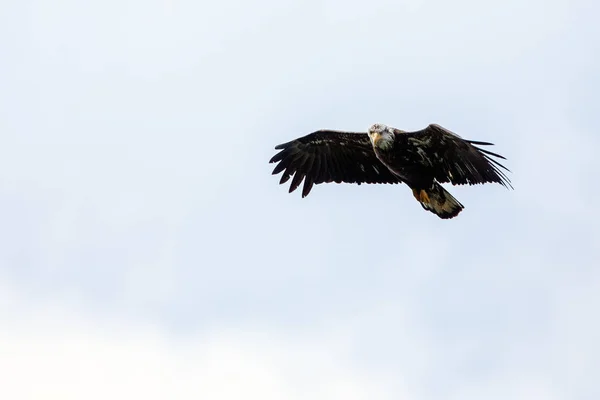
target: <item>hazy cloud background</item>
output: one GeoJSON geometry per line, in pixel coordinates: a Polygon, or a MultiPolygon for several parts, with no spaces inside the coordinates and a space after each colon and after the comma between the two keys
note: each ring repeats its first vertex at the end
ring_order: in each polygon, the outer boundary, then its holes
{"type": "Polygon", "coordinates": [[[5,1],[0,7],[0,328],[0,397],[9,399],[74,398],[331,399],[598,399],[600,369],[600,243],[597,172],[600,30],[596,20],[600,7],[593,1],[280,1],[122,1],[84,2],[5,1]],[[363,130],[376,121],[411,130],[435,121],[467,138],[492,141],[508,161],[515,192],[496,186],[450,188],[466,208],[457,219],[445,222],[421,210],[406,187],[319,185],[305,200],[278,185],[268,161],[275,145],[320,128],[363,130]]]}

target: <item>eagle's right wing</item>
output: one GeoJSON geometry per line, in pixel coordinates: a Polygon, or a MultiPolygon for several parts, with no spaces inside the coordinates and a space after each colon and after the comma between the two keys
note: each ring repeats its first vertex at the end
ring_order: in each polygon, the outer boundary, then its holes
{"type": "Polygon", "coordinates": [[[363,133],[346,132],[327,130],[319,130],[308,135],[283,144],[278,145],[274,148],[281,151],[271,158],[270,163],[278,163],[273,171],[274,175],[284,171],[279,184],[285,183],[293,176],[289,191],[290,193],[297,189],[304,179],[302,197],[308,196],[313,184],[333,182],[340,183],[387,183],[392,184],[401,182],[377,159],[367,134],[363,133]]]}

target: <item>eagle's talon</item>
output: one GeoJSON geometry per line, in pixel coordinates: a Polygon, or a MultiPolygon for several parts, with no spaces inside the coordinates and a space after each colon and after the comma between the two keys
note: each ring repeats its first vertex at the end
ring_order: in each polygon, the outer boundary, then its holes
{"type": "Polygon", "coordinates": [[[430,199],[426,191],[425,190],[421,190],[420,193],[420,199],[419,201],[423,203],[428,204],[430,203],[430,199]]]}

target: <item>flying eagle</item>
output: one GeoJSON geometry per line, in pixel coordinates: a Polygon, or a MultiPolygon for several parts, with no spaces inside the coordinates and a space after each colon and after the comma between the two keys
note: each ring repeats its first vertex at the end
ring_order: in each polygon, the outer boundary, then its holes
{"type": "Polygon", "coordinates": [[[500,168],[510,171],[489,156],[506,159],[500,155],[474,146],[492,145],[492,143],[466,140],[437,124],[431,124],[420,131],[408,132],[381,124],[374,124],[366,132],[351,132],[328,130],[320,130],[289,142],[278,145],[274,148],[281,151],[271,158],[270,163],[277,163],[272,173],[276,175],[283,171],[280,184],[285,183],[293,176],[289,189],[290,193],[297,189],[303,181],[302,197],[307,196],[314,184],[334,182],[339,183],[375,183],[396,184],[404,182],[412,189],[414,196],[423,208],[443,219],[453,218],[461,212],[464,206],[439,184],[449,182],[454,185],[496,183],[512,188],[510,181],[500,168]]]}

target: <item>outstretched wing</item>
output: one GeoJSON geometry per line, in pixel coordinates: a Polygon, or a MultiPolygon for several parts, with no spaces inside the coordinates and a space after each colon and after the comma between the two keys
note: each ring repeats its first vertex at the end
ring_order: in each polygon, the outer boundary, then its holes
{"type": "Polygon", "coordinates": [[[437,124],[431,124],[426,128],[419,131],[404,133],[408,138],[408,143],[423,152],[434,170],[435,178],[440,183],[450,182],[454,185],[493,183],[499,183],[506,187],[512,187],[508,178],[501,169],[509,170],[491,157],[506,159],[498,154],[479,148],[473,145],[493,145],[492,143],[466,140],[437,124]]]}
{"type": "Polygon", "coordinates": [[[394,176],[376,157],[369,139],[366,133],[345,132],[328,130],[320,130],[292,141],[276,146],[275,150],[282,150],[270,159],[270,163],[278,163],[273,171],[274,175],[284,171],[279,184],[285,183],[293,176],[289,191],[290,193],[297,189],[304,179],[302,197],[308,196],[313,184],[333,182],[340,183],[400,183],[399,179],[394,176]]]}

